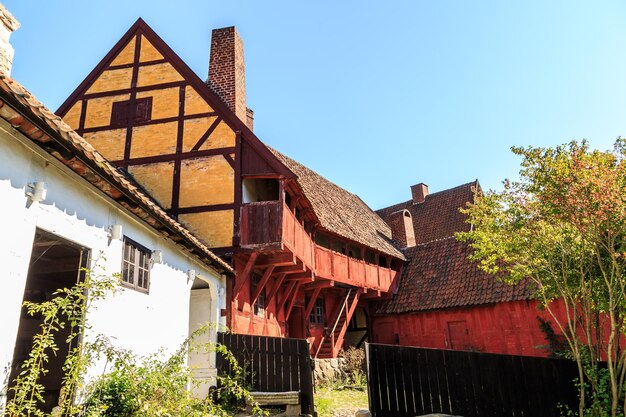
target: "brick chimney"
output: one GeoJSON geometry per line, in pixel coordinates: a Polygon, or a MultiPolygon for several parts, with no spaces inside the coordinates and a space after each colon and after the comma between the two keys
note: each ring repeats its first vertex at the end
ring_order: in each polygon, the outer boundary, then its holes
{"type": "Polygon", "coordinates": [[[408,210],[404,209],[405,210],[400,210],[390,214],[386,220],[390,227],[392,232],[392,238],[401,248],[412,247],[416,245],[416,242],[412,217],[408,210]]]}
{"type": "Polygon", "coordinates": [[[210,57],[207,83],[212,89],[237,116],[252,129],[253,114],[246,106],[246,98],[244,52],[243,43],[235,28],[235,26],[212,30],[210,57]]]}
{"type": "Polygon", "coordinates": [[[413,204],[417,204],[422,203],[424,202],[429,193],[428,185],[427,185],[423,183],[420,183],[415,185],[411,186],[412,198],[413,204]]]}
{"type": "Polygon", "coordinates": [[[0,69],[5,75],[10,76],[14,53],[14,49],[9,40],[12,33],[20,27],[20,24],[5,7],[5,6],[0,3],[0,69]]]}

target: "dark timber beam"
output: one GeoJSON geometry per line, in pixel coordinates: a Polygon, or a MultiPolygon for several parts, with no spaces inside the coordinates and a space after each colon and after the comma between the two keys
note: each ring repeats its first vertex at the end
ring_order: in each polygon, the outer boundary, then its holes
{"type": "Polygon", "coordinates": [[[285,320],[288,320],[293,309],[293,307],[297,299],[298,292],[300,288],[301,284],[300,282],[297,282],[289,303],[285,317],[285,320]]]}
{"type": "Polygon", "coordinates": [[[307,291],[314,290],[318,288],[322,289],[334,287],[335,283],[335,281],[329,280],[322,280],[312,283],[303,285],[303,290],[307,291]]]}
{"type": "Polygon", "coordinates": [[[282,273],[284,274],[279,274],[275,280],[274,286],[272,288],[267,298],[266,305],[269,305],[275,296],[278,292],[279,289],[282,284],[286,274],[282,273]]]}
{"type": "Polygon", "coordinates": [[[306,271],[306,267],[301,263],[299,261],[296,265],[290,266],[284,266],[279,268],[274,272],[279,273],[285,273],[290,274],[299,273],[303,273],[306,271]]]}
{"type": "Polygon", "coordinates": [[[287,281],[295,280],[304,281],[308,281],[312,282],[316,279],[312,271],[306,271],[308,272],[290,274],[286,277],[287,281]]]}
{"type": "Polygon", "coordinates": [[[296,281],[292,281],[287,287],[286,291],[285,291],[281,297],[277,306],[277,311],[279,311],[283,309],[286,301],[291,293],[296,284],[296,281]]]}
{"type": "Polygon", "coordinates": [[[276,267],[289,266],[294,266],[297,262],[296,257],[291,253],[279,253],[281,254],[269,255],[265,255],[258,259],[257,266],[262,267],[273,265],[276,267]]]}
{"type": "Polygon", "coordinates": [[[256,288],[251,300],[250,305],[254,305],[262,291],[264,290],[267,283],[274,269],[274,266],[269,266],[265,271],[259,283],[256,288]]]}
{"type": "Polygon", "coordinates": [[[317,299],[322,288],[321,287],[317,287],[312,294],[308,304],[306,307],[304,314],[304,318],[307,319],[309,317],[317,299]]]}
{"type": "Polygon", "coordinates": [[[238,295],[244,284],[248,281],[250,273],[255,263],[258,253],[254,252],[250,256],[241,274],[237,278],[237,283],[235,287],[233,296],[236,298],[238,295]]]}

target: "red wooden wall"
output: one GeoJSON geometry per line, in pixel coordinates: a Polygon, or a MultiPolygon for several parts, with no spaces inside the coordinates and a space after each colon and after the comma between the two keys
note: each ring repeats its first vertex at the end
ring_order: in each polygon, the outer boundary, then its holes
{"type": "MultiPolygon", "coordinates": [[[[375,316],[372,320],[372,342],[444,349],[469,350],[514,355],[547,356],[548,351],[539,347],[547,344],[545,334],[541,331],[537,317],[548,320],[548,313],[537,310],[537,301],[513,301],[502,303],[426,312],[400,314],[392,316],[375,316]]],[[[552,327],[558,333],[557,326],[552,327]]]]}

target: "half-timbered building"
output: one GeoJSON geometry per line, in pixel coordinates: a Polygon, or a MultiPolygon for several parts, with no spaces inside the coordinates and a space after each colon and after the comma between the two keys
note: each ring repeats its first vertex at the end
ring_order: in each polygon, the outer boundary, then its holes
{"type": "Polygon", "coordinates": [[[57,111],[73,128],[115,165],[129,174],[175,219],[181,222],[213,250],[233,265],[237,275],[227,288],[228,308],[223,311],[233,332],[309,338],[314,356],[335,357],[348,339],[357,344],[367,336],[370,303],[392,293],[406,256],[393,244],[391,228],[360,199],[300,164],[263,144],[253,132],[253,113],[246,105],[242,41],[233,27],[213,30],[208,81],[201,80],[145,22],[139,19],[77,88],[57,111]]]}
{"type": "MultiPolygon", "coordinates": [[[[108,161],[61,119],[49,110],[21,85],[9,77],[12,49],[8,41],[10,33],[19,25],[9,12],[0,4],[0,125],[0,198],[2,205],[0,250],[0,415],[11,396],[16,379],[24,370],[22,366],[32,353],[35,336],[41,332],[48,320],[40,314],[28,314],[23,302],[45,302],[60,296],[58,290],[68,288],[85,278],[89,269],[94,280],[114,275],[120,275],[120,288],[93,303],[85,318],[89,324],[80,335],[82,342],[94,342],[104,335],[113,346],[144,356],[158,351],[173,354],[190,335],[209,324],[211,329],[195,337],[202,343],[217,342],[217,328],[226,324],[220,312],[226,307],[225,286],[235,271],[181,224],[170,216],[130,177],[108,161]]],[[[48,413],[59,403],[68,353],[76,340],[68,340],[72,329],[66,324],[52,333],[58,349],[46,349],[45,369],[38,381],[42,386],[40,409],[48,413]]],[[[198,383],[191,388],[198,397],[206,397],[210,386],[217,383],[216,352],[194,352],[189,355],[188,362],[198,383]]],[[[104,357],[89,366],[87,379],[100,375],[106,365],[104,357]]]]}

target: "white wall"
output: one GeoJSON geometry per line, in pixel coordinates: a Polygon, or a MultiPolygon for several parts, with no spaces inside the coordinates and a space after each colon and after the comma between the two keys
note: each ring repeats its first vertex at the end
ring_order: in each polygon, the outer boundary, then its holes
{"type": "MultiPolygon", "coordinates": [[[[24,137],[3,120],[0,120],[0,281],[0,390],[0,409],[4,403],[6,391],[5,377],[12,358],[35,229],[40,228],[90,249],[93,258],[100,258],[97,265],[108,273],[120,273],[123,242],[116,240],[109,242],[108,229],[110,225],[121,224],[125,235],[151,250],[162,250],[163,262],[152,267],[149,294],[125,289],[99,303],[88,317],[92,328],[85,337],[89,340],[99,333],[109,336],[115,345],[132,350],[140,356],[155,352],[161,347],[174,352],[189,333],[190,293],[192,281],[188,282],[187,271],[191,269],[197,271],[197,276],[209,284],[208,298],[210,321],[225,324],[219,310],[226,306],[224,294],[225,278],[190,256],[176,245],[127,212],[121,207],[24,137]],[[48,187],[45,201],[27,206],[26,185],[34,181],[44,181],[48,187]]],[[[91,372],[102,372],[101,364],[95,364],[91,372]]]]}

